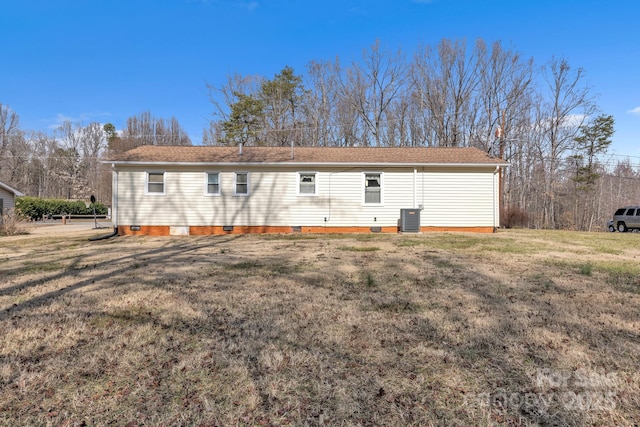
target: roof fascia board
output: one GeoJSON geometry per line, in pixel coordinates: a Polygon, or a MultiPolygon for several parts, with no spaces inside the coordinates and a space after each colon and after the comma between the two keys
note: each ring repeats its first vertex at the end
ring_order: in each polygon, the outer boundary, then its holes
{"type": "Polygon", "coordinates": [[[16,196],[19,197],[20,197],[25,195],[21,192],[1,182],[0,183],[0,187],[1,187],[8,191],[12,193],[16,196]]]}

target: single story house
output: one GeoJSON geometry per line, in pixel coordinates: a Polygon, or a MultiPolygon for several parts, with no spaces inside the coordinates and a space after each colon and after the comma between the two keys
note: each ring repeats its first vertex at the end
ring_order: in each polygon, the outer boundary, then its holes
{"type": "Polygon", "coordinates": [[[258,233],[280,233],[438,231],[450,230],[492,232],[499,226],[499,172],[507,163],[475,148],[444,148],[404,147],[400,148],[294,147],[142,146],[115,156],[105,162],[112,165],[113,177],[112,219],[120,235],[140,234],[153,235],[192,235],[258,233]]]}
{"type": "Polygon", "coordinates": [[[17,190],[2,182],[0,182],[0,215],[15,207],[15,198],[25,195],[17,190]]]}

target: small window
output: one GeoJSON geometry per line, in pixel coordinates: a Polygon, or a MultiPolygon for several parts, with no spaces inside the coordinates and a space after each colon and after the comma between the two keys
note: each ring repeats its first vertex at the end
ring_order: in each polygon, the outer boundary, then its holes
{"type": "Polygon", "coordinates": [[[365,204],[382,204],[382,182],[380,173],[365,173],[364,192],[364,200],[365,204]]]}
{"type": "Polygon", "coordinates": [[[147,194],[164,194],[164,172],[149,172],[147,175],[147,194]]]}
{"type": "Polygon", "coordinates": [[[235,195],[249,195],[249,176],[248,172],[237,172],[235,175],[235,195]]]}
{"type": "Polygon", "coordinates": [[[621,208],[617,210],[614,214],[615,215],[624,215],[625,209],[626,208],[621,208]]]}
{"type": "Polygon", "coordinates": [[[636,211],[636,209],[629,209],[628,211],[627,209],[626,215],[629,216],[634,216],[636,211]]]}
{"type": "Polygon", "coordinates": [[[299,185],[298,190],[300,195],[315,195],[317,190],[316,183],[316,173],[299,173],[299,185]]]}
{"type": "Polygon", "coordinates": [[[213,173],[206,173],[207,180],[206,185],[206,194],[211,195],[219,195],[220,193],[219,172],[213,173]]]}

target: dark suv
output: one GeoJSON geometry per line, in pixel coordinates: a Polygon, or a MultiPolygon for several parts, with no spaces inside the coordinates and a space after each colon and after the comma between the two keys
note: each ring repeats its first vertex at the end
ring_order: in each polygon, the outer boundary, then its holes
{"type": "Polygon", "coordinates": [[[635,230],[640,230],[640,206],[630,206],[628,207],[620,208],[615,212],[612,220],[608,224],[609,231],[613,231],[618,230],[619,232],[623,232],[635,230]]]}

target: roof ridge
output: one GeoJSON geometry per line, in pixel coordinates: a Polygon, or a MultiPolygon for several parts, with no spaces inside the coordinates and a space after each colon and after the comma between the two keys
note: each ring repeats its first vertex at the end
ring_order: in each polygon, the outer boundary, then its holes
{"type": "Polygon", "coordinates": [[[143,164],[174,163],[191,164],[195,163],[220,164],[320,164],[392,165],[479,165],[506,166],[507,162],[492,157],[476,147],[342,147],[294,146],[293,148],[284,146],[251,146],[247,147],[231,146],[156,146],[148,145],[138,147],[114,156],[105,162],[143,164]]]}

